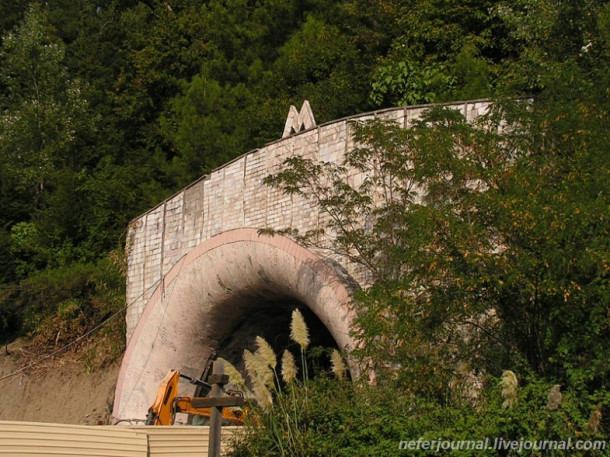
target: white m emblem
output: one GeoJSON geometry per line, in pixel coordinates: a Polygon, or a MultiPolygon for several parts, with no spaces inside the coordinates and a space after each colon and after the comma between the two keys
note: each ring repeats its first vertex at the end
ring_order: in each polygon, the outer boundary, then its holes
{"type": "Polygon", "coordinates": [[[282,137],[283,138],[316,126],[316,123],[309,102],[305,100],[299,113],[294,105],[291,105],[289,111],[282,137]]]}

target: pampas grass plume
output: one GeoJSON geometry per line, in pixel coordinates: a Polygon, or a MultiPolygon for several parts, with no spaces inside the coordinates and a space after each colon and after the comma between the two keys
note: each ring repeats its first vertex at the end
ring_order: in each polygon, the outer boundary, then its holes
{"type": "Polygon", "coordinates": [[[283,379],[286,384],[290,385],[295,381],[297,373],[297,369],[294,357],[288,350],[284,350],[282,357],[281,365],[281,374],[283,379]]]}
{"type": "Polygon", "coordinates": [[[333,373],[336,377],[340,379],[344,377],[346,371],[346,367],[343,361],[343,359],[340,353],[337,349],[334,349],[331,354],[331,369],[333,373]]]}
{"type": "Polygon", "coordinates": [[[273,398],[270,391],[262,384],[258,380],[254,381],[252,386],[253,392],[258,403],[264,410],[272,406],[273,398]]]}
{"type": "Polygon", "coordinates": [[[552,387],[549,393],[547,407],[548,410],[551,411],[558,409],[558,408],[561,403],[562,399],[562,395],[560,391],[560,385],[558,384],[552,387]]]}
{"type": "Polygon", "coordinates": [[[244,363],[253,386],[258,382],[261,386],[265,386],[271,389],[274,388],[274,377],[273,373],[258,350],[254,353],[246,349],[243,354],[244,363]]]}
{"type": "Polygon", "coordinates": [[[595,434],[599,432],[602,419],[602,404],[600,403],[593,412],[586,426],[588,433],[595,434]]]}
{"type": "Polygon", "coordinates": [[[308,346],[310,342],[308,329],[303,317],[302,313],[297,309],[295,309],[292,314],[291,329],[290,338],[295,342],[301,347],[301,350],[305,350],[308,346]]]}
{"type": "Polygon", "coordinates": [[[245,349],[243,353],[243,358],[245,367],[247,372],[251,379],[257,376],[256,367],[256,362],[254,354],[250,351],[246,349],[245,349]]]}
{"type": "MultiPolygon", "coordinates": [[[[255,354],[246,349],[243,354],[244,363],[251,381],[252,390],[257,401],[260,406],[265,409],[272,405],[272,397],[270,391],[265,386],[264,382],[261,378],[258,370],[260,367],[260,362],[255,354]]],[[[265,366],[263,366],[266,371],[271,371],[265,366]]]]}
{"type": "Polygon", "coordinates": [[[518,394],[517,389],[518,385],[518,381],[515,373],[509,370],[503,372],[500,384],[502,388],[501,394],[504,401],[502,405],[503,408],[511,408],[515,406],[517,402],[518,398],[518,394]]]}
{"type": "Polygon", "coordinates": [[[229,377],[229,383],[235,386],[245,386],[245,381],[242,376],[236,368],[229,362],[225,359],[219,357],[218,360],[224,362],[225,372],[229,377]]]}
{"type": "Polygon", "coordinates": [[[258,347],[258,351],[261,357],[270,368],[275,369],[277,365],[277,358],[275,353],[269,343],[263,338],[257,335],[256,339],[256,343],[258,347]]]}

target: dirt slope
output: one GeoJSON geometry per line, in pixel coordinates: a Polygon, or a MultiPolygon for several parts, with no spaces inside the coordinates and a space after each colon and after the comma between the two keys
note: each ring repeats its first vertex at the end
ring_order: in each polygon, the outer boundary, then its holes
{"type": "MultiPolygon", "coordinates": [[[[87,373],[85,359],[82,351],[78,353],[69,353],[57,358],[51,359],[24,372],[0,381],[0,420],[10,420],[63,423],[70,424],[106,424],[110,416],[120,360],[107,363],[102,367],[93,368],[87,373]]],[[[26,365],[38,357],[28,352],[28,346],[19,341],[0,349],[0,378],[26,365]]]]}

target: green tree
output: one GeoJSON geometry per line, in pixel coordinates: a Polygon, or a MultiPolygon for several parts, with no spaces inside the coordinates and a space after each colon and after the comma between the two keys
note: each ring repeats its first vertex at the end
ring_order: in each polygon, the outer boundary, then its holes
{"type": "MultiPolygon", "coordinates": [[[[5,88],[0,100],[3,110],[0,116],[0,146],[2,150],[3,173],[3,189],[2,202],[7,205],[3,212],[3,221],[8,224],[30,219],[34,212],[47,208],[54,189],[65,185],[64,177],[78,176],[89,165],[92,158],[91,139],[95,134],[97,116],[91,112],[87,101],[83,96],[83,85],[79,80],[70,78],[64,65],[65,45],[52,36],[53,31],[41,9],[37,6],[31,6],[28,10],[22,23],[14,31],[4,35],[0,57],[2,64],[0,78],[5,88]],[[9,202],[16,198],[18,202],[9,202]]],[[[65,230],[69,230],[70,219],[63,222],[65,230]]]]}
{"type": "MultiPolygon", "coordinates": [[[[344,166],[327,163],[320,164],[301,158],[287,159],[285,170],[266,181],[290,193],[296,193],[312,199],[330,216],[330,226],[324,230],[337,235],[320,247],[329,249],[362,265],[368,270],[374,285],[358,297],[364,355],[377,362],[375,369],[387,368],[396,375],[405,377],[404,381],[424,388],[428,382],[447,385],[457,351],[455,346],[441,343],[451,337],[457,345],[461,325],[478,325],[487,304],[479,299],[466,307],[464,302],[476,296],[474,286],[483,281],[481,255],[493,251],[491,233],[476,218],[477,208],[472,202],[481,189],[470,184],[477,178],[477,161],[490,160],[498,151],[491,133],[468,124],[453,110],[433,110],[411,129],[406,130],[392,122],[378,120],[354,125],[354,141],[361,146],[346,153],[344,166]],[[366,179],[357,186],[350,185],[347,176],[354,169],[366,173],[366,179]],[[438,376],[431,377],[432,373],[422,371],[436,369],[438,376]],[[396,365],[403,367],[396,373],[396,365]]],[[[319,233],[307,233],[301,241],[314,244],[319,233]]],[[[461,353],[467,359],[471,354],[461,353]]]]}
{"type": "Polygon", "coordinates": [[[5,32],[10,30],[21,20],[29,2],[26,0],[13,1],[3,0],[0,3],[0,34],[4,35],[5,32]]]}
{"type": "Polygon", "coordinates": [[[395,2],[394,27],[387,27],[392,31],[389,49],[378,57],[371,79],[370,101],[376,106],[387,106],[439,102],[461,99],[480,98],[489,96],[500,71],[501,64],[508,66],[519,49],[509,33],[510,27],[503,15],[495,13],[511,6],[512,0],[501,1],[483,0],[453,1],[441,2],[435,0],[395,2]]]}
{"type": "MultiPolygon", "coordinates": [[[[593,140],[592,134],[602,128],[596,100],[586,105],[592,112],[583,118],[581,109],[561,109],[570,122],[556,116],[557,105],[544,103],[515,108],[484,118],[485,125],[470,125],[453,110],[432,110],[409,131],[382,120],[354,126],[357,148],[347,153],[343,167],[297,158],[287,159],[284,170],[266,181],[286,191],[310,198],[331,216],[327,232],[337,234],[328,244],[320,245],[368,268],[375,285],[356,296],[359,313],[357,336],[363,340],[362,355],[375,362],[377,371],[402,379],[406,385],[432,393],[447,390],[460,362],[475,370],[497,373],[504,367],[523,363],[536,373],[593,389],[607,381],[610,366],[602,355],[608,350],[607,292],[608,214],[608,166],[604,161],[610,148],[608,138],[593,140]],[[367,177],[360,186],[350,186],[347,177],[352,169],[366,171],[367,177]],[[509,127],[504,123],[518,112],[509,127]]],[[[298,235],[304,243],[316,243],[318,232],[298,235]]]]}
{"type": "Polygon", "coordinates": [[[173,161],[174,171],[180,177],[179,182],[185,185],[200,176],[245,151],[249,143],[249,126],[240,112],[246,109],[252,101],[252,95],[242,83],[232,87],[227,85],[223,86],[215,80],[207,80],[202,76],[195,76],[189,84],[184,95],[176,97],[172,102],[172,114],[161,119],[162,125],[166,126],[177,151],[173,161]]]}
{"type": "Polygon", "coordinates": [[[325,122],[355,112],[366,105],[366,89],[364,76],[367,71],[362,64],[360,54],[349,38],[336,27],[310,15],[302,26],[279,51],[279,56],[274,65],[269,83],[273,93],[284,94],[284,100],[289,100],[297,106],[305,99],[309,100],[315,112],[317,121],[325,122]]]}
{"type": "MultiPolygon", "coordinates": [[[[608,6],[589,3],[573,18],[580,35],[570,38],[564,57],[553,51],[566,38],[562,27],[573,7],[551,4],[530,26],[550,41],[531,39],[503,91],[510,91],[540,68],[554,71],[541,73],[534,101],[497,101],[493,110],[473,125],[451,110],[430,110],[422,120],[406,131],[391,123],[376,121],[354,127],[354,140],[360,146],[347,153],[342,167],[295,158],[288,159],[282,172],[266,180],[269,184],[312,199],[331,216],[327,231],[337,235],[326,247],[368,268],[374,285],[355,298],[359,312],[357,336],[363,340],[361,353],[380,373],[402,381],[404,386],[446,398],[455,377],[480,371],[498,374],[507,367],[518,367],[592,393],[607,383],[610,372],[606,358],[608,335],[608,197],[609,171],[606,159],[610,150],[610,139],[603,132],[610,104],[607,89],[608,59],[598,58],[606,54],[608,6]],[[350,185],[347,177],[353,168],[367,172],[367,179],[359,186],[350,185]]],[[[318,233],[296,234],[302,242],[316,243],[318,233]]],[[[533,17],[521,18],[527,26],[533,17]]]]}

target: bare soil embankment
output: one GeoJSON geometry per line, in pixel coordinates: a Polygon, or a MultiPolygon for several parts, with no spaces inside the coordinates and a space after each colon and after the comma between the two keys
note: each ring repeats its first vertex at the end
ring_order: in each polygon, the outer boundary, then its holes
{"type": "MultiPolygon", "coordinates": [[[[120,359],[99,364],[86,363],[86,350],[74,351],[49,359],[7,379],[0,380],[0,420],[7,420],[96,425],[108,423],[111,412],[115,387],[120,363],[120,359]]],[[[29,346],[21,340],[0,348],[0,378],[40,358],[40,354],[34,354],[29,346]]]]}

